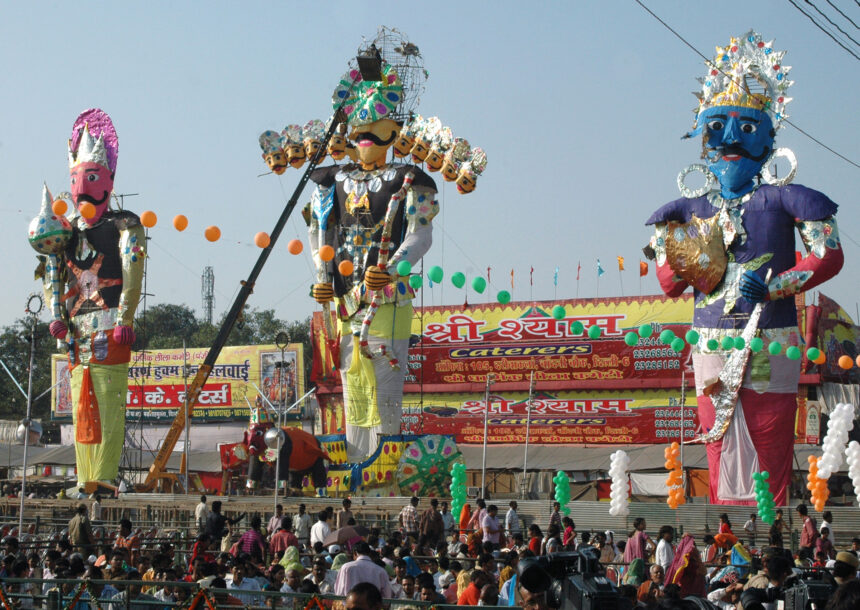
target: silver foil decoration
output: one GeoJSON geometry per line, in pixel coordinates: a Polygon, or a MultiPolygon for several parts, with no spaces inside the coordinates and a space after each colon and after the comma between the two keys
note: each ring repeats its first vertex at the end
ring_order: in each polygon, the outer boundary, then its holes
{"type": "MultiPolygon", "coordinates": [[[[764,304],[764,301],[756,304],[741,335],[745,345],[743,349],[732,351],[721,372],[717,381],[705,387],[704,393],[710,397],[715,410],[715,419],[714,424],[710,430],[693,440],[692,443],[712,443],[720,440],[723,436],[731,423],[751,352],[750,343],[757,333],[759,321],[764,304]]],[[[769,282],[772,270],[768,269],[765,283],[769,282]]]]}

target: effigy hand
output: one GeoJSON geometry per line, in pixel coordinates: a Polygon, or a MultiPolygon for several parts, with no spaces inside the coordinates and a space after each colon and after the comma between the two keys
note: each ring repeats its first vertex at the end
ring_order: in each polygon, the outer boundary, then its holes
{"type": "Polygon", "coordinates": [[[368,268],[365,273],[364,281],[368,289],[374,291],[380,290],[392,282],[392,277],[384,270],[375,265],[368,268]]]}
{"type": "Polygon", "coordinates": [[[741,293],[746,300],[754,304],[763,302],[768,294],[768,288],[766,282],[752,271],[746,271],[741,277],[739,287],[741,293]]]}
{"type": "Polygon", "coordinates": [[[128,326],[121,325],[114,327],[113,336],[115,342],[120,345],[131,345],[134,343],[136,336],[132,328],[128,326]]]}
{"type": "Polygon", "coordinates": [[[55,320],[50,323],[49,328],[49,333],[55,338],[59,340],[64,340],[68,333],[68,328],[65,322],[61,320],[55,320]]]}
{"type": "Polygon", "coordinates": [[[315,301],[321,304],[324,304],[333,301],[334,297],[334,291],[332,285],[328,283],[319,283],[312,286],[311,294],[315,301]]]}

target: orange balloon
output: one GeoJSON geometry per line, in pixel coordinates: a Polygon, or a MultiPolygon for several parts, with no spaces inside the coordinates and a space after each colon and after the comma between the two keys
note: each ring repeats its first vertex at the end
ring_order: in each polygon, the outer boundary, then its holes
{"type": "Polygon", "coordinates": [[[844,355],[839,357],[837,363],[839,367],[845,370],[851,369],[855,365],[853,360],[850,356],[844,355]]]}
{"type": "Polygon", "coordinates": [[[293,239],[288,242],[287,248],[289,253],[293,255],[299,255],[303,250],[303,243],[298,239],[293,239]]]}
{"type": "Polygon", "coordinates": [[[254,236],[254,241],[257,246],[261,248],[265,248],[269,246],[271,240],[269,235],[265,232],[259,232],[254,236]]]}
{"type": "MultiPolygon", "coordinates": [[[[860,366],[860,356],[858,356],[856,360],[856,363],[859,368],[860,366]]],[[[823,357],[823,351],[822,353],[822,359],[823,357]]]]}
{"type": "Polygon", "coordinates": [[[52,204],[52,210],[56,215],[60,216],[65,214],[68,208],[66,201],[62,199],[55,199],[52,204]]]}
{"type": "Polygon", "coordinates": [[[142,213],[140,217],[142,223],[144,227],[151,228],[155,226],[157,222],[157,216],[154,212],[147,210],[142,213]]]}
{"type": "MultiPolygon", "coordinates": [[[[825,351],[820,351],[818,357],[812,361],[815,362],[813,363],[820,365],[825,363],[826,361],[826,356],[824,352],[825,351]]],[[[860,357],[858,357],[858,366],[860,366],[860,357]]]]}
{"type": "Polygon", "coordinates": [[[338,266],[338,270],[342,276],[349,276],[353,273],[354,269],[354,265],[351,261],[347,260],[342,260],[338,266]]]}
{"type": "Polygon", "coordinates": [[[177,231],[183,231],[187,228],[188,224],[188,220],[186,216],[179,214],[174,217],[173,221],[173,225],[177,231]]]}
{"type": "Polygon", "coordinates": [[[811,464],[817,462],[817,458],[813,455],[809,455],[808,458],[808,463],[811,464]]]}
{"type": "Polygon", "coordinates": [[[221,232],[218,227],[213,225],[206,228],[204,232],[204,236],[208,241],[213,242],[217,241],[221,237],[221,232]]]}
{"type": "Polygon", "coordinates": [[[328,245],[323,245],[319,251],[319,255],[321,260],[327,262],[333,260],[335,253],[334,249],[328,245]]]}
{"type": "Polygon", "coordinates": [[[94,205],[88,202],[83,202],[79,207],[79,211],[82,217],[86,219],[89,219],[94,217],[96,213],[96,209],[94,205]]]}

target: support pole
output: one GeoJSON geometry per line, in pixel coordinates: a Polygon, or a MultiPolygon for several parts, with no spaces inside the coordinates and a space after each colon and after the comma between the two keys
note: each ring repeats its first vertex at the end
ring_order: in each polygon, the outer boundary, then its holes
{"type": "Polygon", "coordinates": [[[530,377],[529,396],[526,409],[527,413],[527,421],[525,439],[523,478],[521,486],[521,495],[522,499],[526,499],[527,495],[526,491],[527,479],[527,466],[530,435],[530,421],[534,395],[535,383],[534,371],[532,371],[530,377]]]}
{"type": "Polygon", "coordinates": [[[486,378],[485,401],[484,428],[482,462],[481,485],[481,497],[483,498],[485,494],[486,461],[487,445],[488,423],[488,416],[490,408],[489,396],[491,385],[494,379],[494,374],[488,373],[486,378]]]}

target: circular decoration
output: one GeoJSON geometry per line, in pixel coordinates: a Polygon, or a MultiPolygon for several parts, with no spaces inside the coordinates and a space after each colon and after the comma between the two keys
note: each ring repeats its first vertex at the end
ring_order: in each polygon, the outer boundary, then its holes
{"type": "MultiPolygon", "coordinates": [[[[791,346],[786,349],[786,357],[790,360],[799,360],[801,357],[801,350],[796,346],[791,346]]],[[[848,357],[849,363],[853,362],[848,357]]],[[[849,367],[850,368],[850,363],[849,367]]]]}
{"type": "Polygon", "coordinates": [[[570,328],[572,335],[579,335],[583,334],[584,330],[584,326],[581,321],[576,320],[571,323],[570,328]]]}
{"type": "Polygon", "coordinates": [[[328,245],[323,245],[319,250],[319,256],[322,261],[327,262],[334,260],[335,252],[332,246],[328,245]]]}
{"type": "Polygon", "coordinates": [[[408,276],[411,274],[412,267],[411,263],[407,260],[402,260],[397,263],[396,268],[398,275],[403,277],[408,276]]]}
{"type": "Polygon", "coordinates": [[[850,356],[846,355],[841,355],[837,361],[838,366],[844,370],[848,370],[852,368],[854,364],[853,360],[850,356]]]}
{"type": "Polygon", "coordinates": [[[409,444],[407,449],[402,452],[400,460],[398,464],[396,480],[402,492],[422,496],[446,496],[451,482],[450,475],[451,468],[454,463],[464,463],[462,455],[451,437],[436,435],[427,435],[419,438],[409,444]],[[436,470],[432,471],[434,466],[436,470]]]}
{"type": "Polygon", "coordinates": [[[661,331],[659,338],[662,344],[670,344],[674,340],[675,336],[674,332],[668,329],[661,331]]]}
{"type": "Polygon", "coordinates": [[[704,164],[692,164],[681,170],[677,178],[677,185],[682,195],[686,198],[690,199],[700,197],[706,194],[712,190],[718,185],[718,181],[715,175],[704,164]],[[695,172],[701,172],[705,177],[705,184],[698,189],[693,190],[686,186],[685,181],[686,176],[695,172]]]}
{"type": "Polygon", "coordinates": [[[497,295],[497,299],[498,303],[503,304],[501,305],[508,304],[511,300],[511,293],[505,290],[500,290],[497,295]]]}
{"type": "Polygon", "coordinates": [[[338,269],[339,273],[343,276],[350,276],[354,271],[354,264],[349,260],[342,260],[338,265],[338,269]]]}
{"type": "Polygon", "coordinates": [[[769,344],[768,348],[768,352],[772,355],[779,355],[782,350],[782,345],[778,342],[774,341],[769,344]]]}
{"type": "Polygon", "coordinates": [[[444,274],[442,268],[438,266],[434,266],[429,269],[428,273],[428,277],[432,282],[439,283],[442,281],[444,274]]]}
{"type": "Polygon", "coordinates": [[[68,209],[68,206],[65,200],[61,199],[57,199],[53,201],[51,208],[55,215],[64,215],[68,209]]]}
{"type": "MultiPolygon", "coordinates": [[[[826,361],[826,356],[823,350],[815,360],[813,360],[814,363],[820,365],[824,364],[826,361]]],[[[858,366],[860,366],[860,356],[858,356],[858,366]]]]}
{"type": "Polygon", "coordinates": [[[260,248],[264,248],[268,247],[271,241],[270,236],[265,232],[259,232],[255,234],[254,241],[255,245],[260,248]]]}
{"type": "Polygon", "coordinates": [[[422,287],[423,283],[422,277],[419,275],[412,275],[409,279],[409,283],[410,287],[416,290],[422,287]]]}
{"type": "Polygon", "coordinates": [[[485,290],[487,286],[486,280],[482,277],[479,276],[472,279],[472,287],[478,294],[482,294],[485,290]]]}
{"type": "Polygon", "coordinates": [[[83,202],[79,207],[79,212],[81,216],[85,219],[90,219],[94,217],[96,213],[96,209],[94,205],[88,202],[83,202]]]}
{"type": "Polygon", "coordinates": [[[207,240],[211,242],[214,242],[220,239],[221,233],[220,229],[215,225],[207,227],[204,231],[204,235],[207,240]]]}
{"type": "Polygon", "coordinates": [[[42,310],[44,306],[44,301],[42,296],[38,293],[33,293],[29,295],[25,308],[25,312],[30,315],[38,315],[42,310]]]}
{"type": "Polygon", "coordinates": [[[762,179],[769,184],[780,187],[791,183],[796,175],[797,167],[797,162],[795,154],[789,149],[784,147],[780,147],[775,149],[769,158],[762,166],[760,172],[762,179]],[[776,178],[771,174],[769,166],[774,163],[778,157],[784,157],[788,160],[790,167],[789,172],[783,178],[776,178]]]}
{"type": "Polygon", "coordinates": [[[820,356],[821,352],[818,348],[810,347],[806,353],[808,360],[813,361],[813,362],[820,356]]]}
{"type": "Polygon", "coordinates": [[[638,330],[640,336],[644,338],[650,337],[653,333],[653,328],[651,324],[646,323],[640,326],[638,330]]]}
{"type": "Polygon", "coordinates": [[[745,341],[742,336],[737,336],[739,337],[734,338],[734,348],[738,350],[740,350],[744,349],[745,345],[745,341]]]}
{"type": "Polygon", "coordinates": [[[634,346],[638,343],[639,335],[632,331],[625,334],[625,341],[626,345],[630,346],[634,346]]]}
{"type": "Polygon", "coordinates": [[[722,349],[726,350],[730,350],[734,348],[735,344],[734,339],[728,336],[724,336],[721,341],[721,345],[722,349]]]}
{"type": "Polygon", "coordinates": [[[588,328],[588,337],[593,340],[600,338],[601,334],[601,329],[598,325],[593,325],[588,328]]]}
{"type": "Polygon", "coordinates": [[[555,305],[552,310],[552,317],[557,320],[563,320],[566,314],[565,309],[562,305],[555,305]]]}
{"type": "Polygon", "coordinates": [[[694,345],[698,343],[700,337],[697,331],[690,329],[685,335],[685,339],[688,344],[694,345]]]}
{"type": "Polygon", "coordinates": [[[711,351],[714,351],[718,349],[720,345],[718,341],[715,339],[709,339],[707,342],[707,349],[711,351]]]}
{"type": "Polygon", "coordinates": [[[173,225],[176,230],[181,232],[185,230],[188,225],[188,221],[187,217],[181,214],[179,214],[174,217],[173,221],[173,225]]]}
{"type": "Polygon", "coordinates": [[[676,352],[682,352],[685,346],[685,342],[683,338],[677,337],[671,342],[670,347],[676,352]]]}
{"type": "Polygon", "coordinates": [[[303,250],[303,244],[301,240],[297,239],[293,239],[288,242],[287,249],[290,254],[295,255],[300,254],[303,250]]]}
{"type": "Polygon", "coordinates": [[[458,288],[462,288],[465,284],[466,278],[464,274],[460,272],[457,272],[452,275],[451,280],[453,285],[458,288]]]}
{"type": "Polygon", "coordinates": [[[752,352],[756,353],[760,352],[763,348],[763,340],[759,337],[755,337],[750,340],[750,348],[752,352]]]}
{"type": "Polygon", "coordinates": [[[147,228],[151,228],[155,226],[157,222],[157,215],[152,211],[148,210],[141,213],[140,218],[142,225],[147,228]]]}

